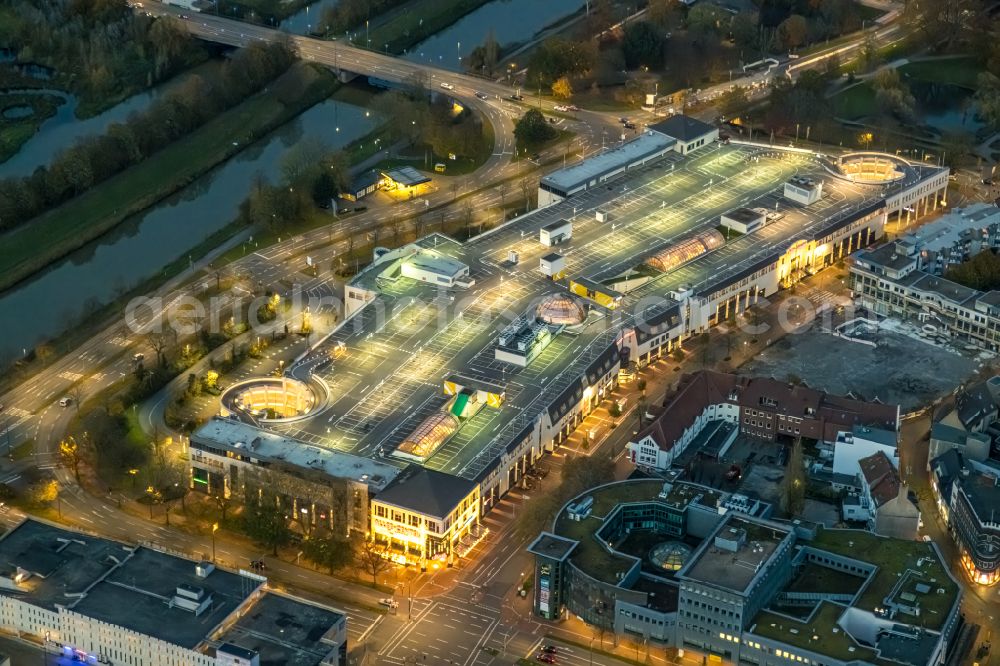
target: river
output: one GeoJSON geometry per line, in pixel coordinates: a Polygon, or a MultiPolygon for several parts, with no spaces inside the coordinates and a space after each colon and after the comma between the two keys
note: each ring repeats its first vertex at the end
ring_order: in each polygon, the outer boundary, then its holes
{"type": "Polygon", "coordinates": [[[318,22],[322,19],[323,13],[328,7],[336,6],[341,0],[317,0],[296,13],[283,20],[279,25],[279,29],[298,35],[307,35],[313,32],[320,32],[318,29],[318,22]]]}
{"type": "Polygon", "coordinates": [[[449,27],[412,48],[403,58],[416,62],[431,62],[437,66],[457,71],[461,70],[459,56],[465,58],[478,46],[482,45],[492,28],[498,43],[503,46],[527,41],[548,26],[585,6],[585,0],[494,0],[470,13],[449,27]]]}
{"type": "Polygon", "coordinates": [[[16,92],[46,94],[61,97],[65,101],[58,106],[55,115],[45,121],[34,135],[9,159],[0,164],[0,178],[30,176],[38,167],[50,164],[55,155],[72,145],[81,138],[103,133],[112,123],[124,121],[131,113],[145,109],[152,100],[197,74],[204,68],[218,66],[213,62],[209,62],[146,91],[132,96],[99,114],[85,119],[76,119],[77,98],[60,90],[44,89],[20,90],[16,92]]]}
{"type": "Polygon", "coordinates": [[[0,358],[17,355],[40,340],[53,337],[70,327],[83,315],[87,303],[107,302],[123,290],[148,278],[235,218],[239,205],[248,195],[255,173],[274,179],[279,173],[283,154],[297,142],[322,140],[334,148],[341,147],[373,130],[378,122],[362,108],[330,99],[313,107],[266,138],[256,143],[211,172],[149,210],[128,220],[110,233],[80,249],[30,280],[0,296],[0,330],[6,331],[0,338],[0,358]]]}

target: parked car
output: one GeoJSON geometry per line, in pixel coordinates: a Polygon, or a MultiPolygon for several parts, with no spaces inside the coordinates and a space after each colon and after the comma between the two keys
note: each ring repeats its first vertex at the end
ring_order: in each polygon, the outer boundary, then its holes
{"type": "Polygon", "coordinates": [[[399,603],[393,599],[389,598],[379,598],[379,604],[388,608],[393,609],[398,609],[399,603]]]}
{"type": "Polygon", "coordinates": [[[523,96],[519,94],[515,94],[510,96],[510,99],[515,101],[519,101],[523,100],[523,96]]]}
{"type": "Polygon", "coordinates": [[[440,85],[441,88],[449,90],[454,90],[454,85],[450,83],[444,82],[443,81],[440,85]]]}
{"type": "Polygon", "coordinates": [[[620,117],[619,119],[619,123],[623,125],[624,125],[629,122],[629,119],[625,117],[620,117]]]}

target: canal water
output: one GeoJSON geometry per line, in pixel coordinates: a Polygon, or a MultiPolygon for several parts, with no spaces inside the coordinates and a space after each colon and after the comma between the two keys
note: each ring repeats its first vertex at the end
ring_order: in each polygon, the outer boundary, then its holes
{"type": "Polygon", "coordinates": [[[338,5],[341,0],[317,0],[284,20],[279,24],[279,28],[292,34],[305,35],[315,32],[322,32],[319,23],[322,19],[324,11],[328,8],[338,5]]]}
{"type": "Polygon", "coordinates": [[[416,62],[428,62],[440,67],[457,71],[461,70],[459,57],[464,59],[478,46],[482,45],[491,28],[498,43],[502,46],[525,42],[547,27],[585,6],[586,0],[493,0],[464,17],[449,27],[412,48],[403,58],[416,62]]]}
{"type": "Polygon", "coordinates": [[[266,138],[249,147],[216,169],[149,210],[128,220],[113,231],[62,260],[29,281],[0,296],[0,330],[6,332],[0,338],[0,358],[11,358],[42,339],[54,337],[76,323],[94,303],[108,302],[119,293],[149,277],[234,219],[240,204],[249,193],[255,175],[259,173],[273,181],[279,177],[282,155],[299,141],[322,141],[334,148],[341,147],[373,130],[378,120],[367,116],[364,108],[329,99],[313,107],[266,138]]]}
{"type": "Polygon", "coordinates": [[[58,106],[55,115],[45,121],[38,130],[21,148],[15,155],[0,164],[0,178],[30,176],[38,167],[48,165],[59,152],[70,147],[80,138],[103,133],[112,123],[125,121],[131,113],[144,110],[152,100],[182,83],[205,68],[218,66],[213,61],[202,65],[188,73],[182,74],[151,89],[132,96],[101,113],[86,119],[76,119],[77,100],[75,96],[54,89],[21,89],[11,92],[52,95],[63,99],[63,103],[58,106]]]}

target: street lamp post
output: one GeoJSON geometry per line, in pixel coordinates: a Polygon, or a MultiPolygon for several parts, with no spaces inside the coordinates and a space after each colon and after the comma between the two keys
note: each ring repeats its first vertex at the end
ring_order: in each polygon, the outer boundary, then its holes
{"type": "Polygon", "coordinates": [[[214,522],[212,526],[211,534],[212,542],[212,562],[215,563],[216,561],[216,533],[219,528],[218,522],[214,522]]]}

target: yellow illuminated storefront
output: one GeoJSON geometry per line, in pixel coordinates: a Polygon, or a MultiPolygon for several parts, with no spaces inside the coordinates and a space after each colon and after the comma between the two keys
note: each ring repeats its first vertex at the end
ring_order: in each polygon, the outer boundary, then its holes
{"type": "Polygon", "coordinates": [[[961,556],[961,564],[971,581],[977,584],[987,586],[995,584],[1000,578],[1000,569],[995,569],[992,571],[982,571],[977,568],[967,552],[963,549],[961,556]]]}
{"type": "Polygon", "coordinates": [[[397,563],[419,565],[422,569],[453,565],[456,557],[461,557],[479,536],[480,502],[479,484],[432,470],[414,466],[406,471],[371,501],[371,537],[376,541],[390,545],[388,557],[397,563]]]}

